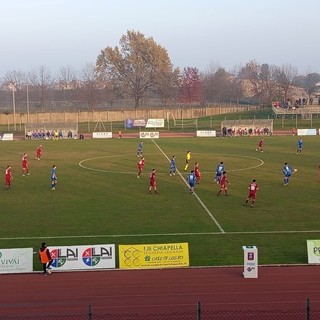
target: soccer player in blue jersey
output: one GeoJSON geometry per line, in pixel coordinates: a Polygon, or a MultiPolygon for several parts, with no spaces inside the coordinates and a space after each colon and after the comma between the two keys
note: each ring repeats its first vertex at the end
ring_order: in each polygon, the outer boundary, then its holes
{"type": "Polygon", "coordinates": [[[218,185],[220,181],[222,175],[225,170],[224,165],[225,164],[221,161],[217,166],[215,175],[214,180],[218,185]]]}
{"type": "Polygon", "coordinates": [[[57,183],[57,174],[56,165],[53,165],[51,171],[51,190],[54,191],[57,183]]]}
{"type": "Polygon", "coordinates": [[[137,153],[137,157],[142,157],[143,155],[143,141],[140,141],[139,145],[138,143],[137,153]]]}
{"type": "Polygon", "coordinates": [[[188,174],[187,179],[188,185],[189,183],[189,188],[190,194],[194,194],[194,189],[196,182],[196,178],[195,174],[193,170],[192,169],[190,174],[188,174]]]}
{"type": "Polygon", "coordinates": [[[289,165],[288,164],[286,161],[283,167],[282,171],[284,175],[284,185],[288,185],[290,176],[291,176],[294,171],[295,173],[295,169],[294,169],[289,165]]]}
{"type": "Polygon", "coordinates": [[[300,138],[297,143],[297,154],[301,154],[302,152],[303,146],[303,142],[302,138],[300,138]]]}
{"type": "Polygon", "coordinates": [[[171,177],[173,175],[174,176],[176,172],[176,163],[175,156],[173,155],[171,160],[170,163],[170,173],[169,173],[171,177]]]}

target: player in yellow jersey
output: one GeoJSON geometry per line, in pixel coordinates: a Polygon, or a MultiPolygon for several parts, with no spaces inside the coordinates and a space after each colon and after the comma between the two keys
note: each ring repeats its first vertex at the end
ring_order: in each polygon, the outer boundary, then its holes
{"type": "Polygon", "coordinates": [[[185,171],[187,171],[191,158],[191,152],[189,151],[187,151],[186,158],[186,164],[184,170],[185,171]]]}

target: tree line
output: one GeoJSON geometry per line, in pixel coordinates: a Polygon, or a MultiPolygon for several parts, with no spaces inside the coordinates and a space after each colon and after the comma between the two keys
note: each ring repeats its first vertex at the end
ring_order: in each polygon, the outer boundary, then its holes
{"type": "Polygon", "coordinates": [[[309,98],[316,92],[320,79],[320,74],[311,72],[305,75],[299,75],[297,69],[290,64],[279,66],[259,63],[253,60],[248,62],[243,66],[234,67],[230,72],[218,65],[210,65],[206,70],[201,72],[197,67],[186,67],[182,70],[173,66],[166,49],[157,43],[153,38],[129,29],[119,40],[119,46],[103,48],[94,62],[86,64],[80,71],[70,66],[61,66],[55,77],[43,64],[37,69],[26,73],[17,70],[13,70],[6,73],[1,80],[0,103],[1,110],[10,110],[13,103],[17,106],[17,112],[25,112],[26,108],[37,111],[58,110],[65,110],[94,109],[130,106],[136,108],[143,106],[151,107],[153,102],[160,106],[177,103],[184,105],[204,105],[212,103],[251,103],[263,105],[270,105],[272,101],[285,101],[292,98],[291,94],[294,86],[304,88],[309,98]]]}

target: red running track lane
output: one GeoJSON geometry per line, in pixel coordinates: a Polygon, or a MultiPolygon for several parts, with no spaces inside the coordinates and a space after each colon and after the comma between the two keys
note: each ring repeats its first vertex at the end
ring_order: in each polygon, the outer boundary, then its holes
{"type": "Polygon", "coordinates": [[[307,298],[310,298],[312,310],[320,310],[320,266],[292,266],[274,267],[264,266],[259,268],[259,279],[245,279],[242,275],[243,267],[224,267],[146,270],[119,270],[54,273],[49,276],[44,276],[39,273],[15,275],[0,275],[1,290],[0,297],[0,305],[1,315],[71,315],[86,314],[90,303],[95,314],[150,314],[195,311],[197,301],[201,302],[202,309],[207,311],[278,310],[300,310],[305,308],[307,298]]]}

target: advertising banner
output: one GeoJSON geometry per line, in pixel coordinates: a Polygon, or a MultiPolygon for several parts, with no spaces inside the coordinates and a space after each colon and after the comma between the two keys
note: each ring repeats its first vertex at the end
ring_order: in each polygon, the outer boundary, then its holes
{"type": "Polygon", "coordinates": [[[95,138],[112,138],[112,132],[93,132],[92,137],[95,138]]]}
{"type": "Polygon", "coordinates": [[[1,138],[2,141],[13,141],[13,133],[4,133],[1,138]]]}
{"type": "Polygon", "coordinates": [[[33,248],[18,248],[14,249],[0,249],[0,273],[24,273],[33,271],[33,248]]]}
{"type": "Polygon", "coordinates": [[[52,267],[54,268],[53,271],[66,270],[80,270],[101,269],[105,269],[115,268],[115,244],[105,244],[103,245],[92,245],[72,246],[50,247],[49,248],[53,262],[52,267]]]}
{"type": "Polygon", "coordinates": [[[189,254],[188,243],[170,243],[166,244],[153,244],[131,245],[119,245],[119,265],[120,269],[144,269],[174,267],[184,267],[189,266],[189,254]]]}
{"type": "Polygon", "coordinates": [[[307,245],[308,259],[308,263],[311,264],[320,264],[320,240],[307,240],[307,245]]]}
{"type": "Polygon", "coordinates": [[[141,139],[145,138],[149,139],[148,138],[150,139],[159,138],[160,136],[159,132],[140,132],[139,136],[140,136],[141,139]]]}
{"type": "Polygon", "coordinates": [[[147,122],[146,121],[145,119],[133,119],[129,118],[125,120],[125,126],[126,128],[139,127],[145,127],[147,122]]]}
{"type": "Polygon", "coordinates": [[[165,125],[164,119],[148,119],[145,127],[148,128],[163,128],[165,125]]]}
{"type": "Polygon", "coordinates": [[[200,130],[196,132],[196,136],[199,137],[216,137],[216,131],[214,130],[200,130]]]}
{"type": "Polygon", "coordinates": [[[317,130],[315,129],[297,129],[297,135],[300,136],[315,135],[317,135],[317,130]]]}

